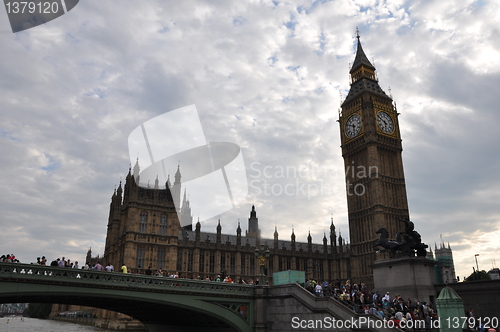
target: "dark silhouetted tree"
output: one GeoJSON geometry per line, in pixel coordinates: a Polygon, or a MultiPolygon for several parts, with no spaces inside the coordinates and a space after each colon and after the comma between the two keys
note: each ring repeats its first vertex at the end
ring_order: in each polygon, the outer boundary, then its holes
{"type": "Polygon", "coordinates": [[[491,278],[489,274],[486,271],[482,270],[480,271],[474,271],[470,276],[465,278],[464,281],[469,281],[486,280],[490,280],[491,278]]]}

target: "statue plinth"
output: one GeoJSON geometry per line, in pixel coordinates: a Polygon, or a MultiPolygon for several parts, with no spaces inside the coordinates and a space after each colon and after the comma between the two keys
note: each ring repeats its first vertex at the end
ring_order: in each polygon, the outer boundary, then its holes
{"type": "Polygon", "coordinates": [[[372,266],[374,279],[375,290],[379,291],[381,296],[389,291],[391,299],[400,294],[406,302],[409,297],[414,302],[417,300],[421,302],[430,302],[435,303],[435,297],[436,293],[434,287],[435,282],[434,271],[434,266],[438,262],[422,257],[403,257],[399,258],[393,258],[380,260],[376,260],[372,266]]]}

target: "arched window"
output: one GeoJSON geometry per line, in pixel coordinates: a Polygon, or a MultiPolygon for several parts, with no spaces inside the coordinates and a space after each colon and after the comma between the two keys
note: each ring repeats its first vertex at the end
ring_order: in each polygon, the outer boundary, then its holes
{"type": "Polygon", "coordinates": [[[205,253],[202,249],[199,256],[199,270],[201,273],[205,272],[205,253]]]}
{"type": "Polygon", "coordinates": [[[140,216],[139,227],[139,232],[142,233],[146,233],[147,231],[147,222],[148,214],[145,212],[141,212],[140,216]]]}
{"type": "Polygon", "coordinates": [[[167,233],[167,225],[168,217],[166,214],[162,214],[160,217],[159,232],[160,235],[166,235],[167,233]]]}
{"type": "Polygon", "coordinates": [[[157,263],[157,268],[162,269],[166,266],[166,248],[160,248],[159,250],[158,248],[157,263]]]}
{"type": "Polygon", "coordinates": [[[182,270],[183,256],[183,252],[182,250],[178,250],[177,261],[177,269],[178,271],[182,271],[183,269],[182,270]]]}
{"type": "Polygon", "coordinates": [[[138,248],[137,246],[136,257],[136,266],[138,269],[145,268],[145,252],[146,250],[144,246],[139,246],[138,248]]]}
{"type": "Polygon", "coordinates": [[[194,252],[190,251],[188,253],[188,263],[187,270],[189,271],[193,271],[193,266],[194,258],[193,253],[194,252]]]}
{"type": "Polygon", "coordinates": [[[229,268],[230,274],[234,275],[236,272],[236,258],[234,253],[231,253],[230,256],[230,266],[229,268]]]}
{"type": "Polygon", "coordinates": [[[209,271],[210,273],[214,273],[215,271],[215,256],[214,252],[210,252],[209,267],[209,271]]]}

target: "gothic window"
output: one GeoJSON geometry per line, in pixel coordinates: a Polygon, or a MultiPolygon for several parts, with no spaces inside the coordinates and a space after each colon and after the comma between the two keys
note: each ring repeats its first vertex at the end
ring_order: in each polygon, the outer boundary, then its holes
{"type": "Polygon", "coordinates": [[[190,251],[188,253],[188,262],[187,271],[193,271],[193,253],[194,252],[190,251]]]}
{"type": "Polygon", "coordinates": [[[209,271],[210,273],[214,273],[215,265],[215,256],[213,252],[210,253],[209,271]]]}
{"type": "Polygon", "coordinates": [[[148,214],[145,212],[141,212],[140,216],[139,227],[139,232],[142,233],[146,233],[147,231],[147,224],[148,214]]]}
{"type": "Polygon", "coordinates": [[[138,248],[137,246],[136,257],[136,267],[139,269],[144,268],[145,252],[146,251],[144,246],[139,246],[138,248]]]}
{"type": "Polygon", "coordinates": [[[233,275],[235,274],[236,267],[235,269],[236,261],[235,263],[236,259],[236,258],[234,253],[231,253],[230,258],[230,274],[234,274],[233,275]]]}
{"type": "Polygon", "coordinates": [[[177,269],[178,271],[182,271],[182,263],[183,255],[182,250],[178,250],[177,261],[177,269]]]}
{"type": "Polygon", "coordinates": [[[242,254],[241,257],[241,274],[245,275],[246,273],[246,259],[245,254],[242,254]]]}
{"type": "Polygon", "coordinates": [[[162,235],[166,235],[167,233],[167,224],[168,218],[166,214],[162,214],[160,217],[159,234],[162,235]]]}
{"type": "Polygon", "coordinates": [[[199,269],[201,273],[205,272],[205,252],[201,251],[200,254],[200,260],[199,269]]]}
{"type": "Polygon", "coordinates": [[[157,263],[157,268],[162,269],[165,267],[166,257],[166,250],[165,248],[161,248],[158,250],[157,263]]]}
{"type": "Polygon", "coordinates": [[[252,277],[255,273],[255,260],[256,259],[252,258],[250,260],[250,275],[252,275],[252,277]]]}
{"type": "Polygon", "coordinates": [[[222,273],[224,270],[224,273],[227,273],[227,271],[225,271],[226,264],[226,260],[225,253],[222,253],[221,258],[220,272],[222,273]]]}

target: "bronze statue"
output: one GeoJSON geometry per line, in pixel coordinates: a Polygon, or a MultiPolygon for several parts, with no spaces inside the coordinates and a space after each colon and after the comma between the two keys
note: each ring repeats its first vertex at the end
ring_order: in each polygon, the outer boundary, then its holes
{"type": "Polygon", "coordinates": [[[380,234],[381,234],[379,239],[377,241],[374,246],[374,250],[377,247],[381,247],[389,250],[390,256],[390,258],[393,258],[400,249],[401,248],[401,244],[395,241],[388,240],[388,232],[385,228],[381,228],[375,233],[380,234]]]}
{"type": "Polygon", "coordinates": [[[422,243],[420,234],[414,230],[414,223],[409,220],[397,219],[405,223],[405,231],[396,233],[396,241],[388,240],[388,232],[385,228],[381,228],[375,233],[380,234],[380,237],[374,245],[374,250],[378,246],[388,250],[392,259],[399,253],[403,256],[407,256],[414,257],[412,256],[426,257],[428,245],[422,243]]]}

